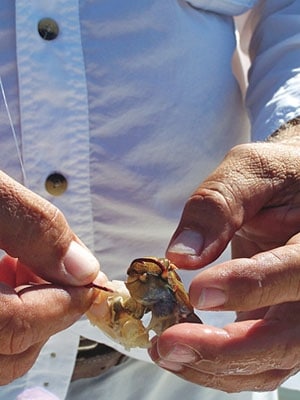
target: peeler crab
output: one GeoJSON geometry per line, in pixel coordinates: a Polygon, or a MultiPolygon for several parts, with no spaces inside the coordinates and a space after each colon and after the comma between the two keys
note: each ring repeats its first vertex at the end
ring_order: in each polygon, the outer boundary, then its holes
{"type": "Polygon", "coordinates": [[[201,321],[195,313],[190,303],[188,295],[180,278],[176,271],[177,267],[166,258],[144,257],[133,260],[127,271],[127,282],[117,281],[109,282],[105,288],[98,288],[95,284],[95,289],[98,293],[95,302],[87,313],[91,323],[97,326],[114,340],[120,343],[127,349],[138,347],[146,348],[150,346],[150,332],[160,335],[164,330],[173,325],[185,321],[201,323],[201,321]],[[151,318],[147,325],[143,320],[150,313],[151,318]]]}

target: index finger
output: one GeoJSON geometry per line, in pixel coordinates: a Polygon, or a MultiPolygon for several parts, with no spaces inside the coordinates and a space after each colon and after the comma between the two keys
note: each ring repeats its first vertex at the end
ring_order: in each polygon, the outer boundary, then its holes
{"type": "Polygon", "coordinates": [[[0,321],[0,354],[17,354],[25,351],[34,344],[43,342],[56,333],[70,326],[89,308],[93,301],[95,296],[94,290],[89,288],[63,287],[65,288],[52,285],[36,285],[25,288],[18,293],[10,287],[0,283],[0,302],[1,306],[0,321]]]}
{"type": "Polygon", "coordinates": [[[49,202],[27,189],[0,171],[0,247],[6,251],[10,256],[17,258],[24,264],[30,268],[38,275],[49,281],[67,284],[84,285],[91,282],[96,276],[99,269],[98,260],[81,244],[72,231],[62,213],[49,202]]]}
{"type": "Polygon", "coordinates": [[[235,259],[212,267],[198,274],[191,283],[190,292],[190,298],[191,302],[195,307],[200,309],[246,311],[283,303],[300,300],[300,288],[299,284],[300,278],[300,234],[293,237],[286,245],[269,251],[260,253],[250,258],[245,258],[235,259]]]}

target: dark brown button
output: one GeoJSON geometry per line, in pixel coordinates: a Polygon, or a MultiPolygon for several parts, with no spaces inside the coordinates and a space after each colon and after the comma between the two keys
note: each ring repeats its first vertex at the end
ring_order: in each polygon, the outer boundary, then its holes
{"type": "Polygon", "coordinates": [[[51,173],[47,178],[45,184],[46,189],[48,193],[54,196],[59,196],[63,194],[66,191],[67,187],[67,180],[62,174],[58,173],[51,173]]]}
{"type": "Polygon", "coordinates": [[[58,36],[59,32],[59,27],[56,21],[50,18],[44,18],[39,21],[38,26],[38,31],[41,37],[45,40],[49,40],[49,41],[54,39],[58,36]]]}

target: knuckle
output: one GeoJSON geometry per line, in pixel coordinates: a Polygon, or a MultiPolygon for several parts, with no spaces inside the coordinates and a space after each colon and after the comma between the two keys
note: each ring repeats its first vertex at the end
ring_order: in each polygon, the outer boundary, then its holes
{"type": "Polygon", "coordinates": [[[61,211],[50,203],[46,202],[41,209],[38,210],[36,215],[33,234],[36,236],[41,236],[45,238],[53,239],[57,241],[64,231],[65,231],[66,221],[61,211]]]}
{"type": "Polygon", "coordinates": [[[61,248],[66,248],[70,241],[71,231],[63,214],[59,209],[55,207],[48,203],[46,210],[41,219],[40,223],[40,227],[42,236],[46,243],[50,243],[52,252],[56,247],[58,251],[61,248]]]}
{"type": "Polygon", "coordinates": [[[11,354],[18,354],[24,351],[29,348],[32,343],[32,330],[30,324],[24,319],[18,316],[14,316],[6,327],[7,343],[7,351],[11,354]]]}
{"type": "Polygon", "coordinates": [[[230,160],[230,165],[234,170],[235,176],[240,169],[241,173],[237,177],[237,181],[239,181],[242,175],[249,183],[253,182],[253,179],[263,179],[266,181],[271,181],[276,175],[277,179],[280,175],[282,162],[278,161],[275,154],[270,155],[270,148],[261,143],[247,143],[245,144],[237,145],[230,150],[225,159],[230,160]]]}
{"type": "MultiPolygon", "coordinates": [[[[232,234],[241,227],[242,217],[241,209],[237,209],[236,204],[238,203],[236,200],[237,194],[231,185],[226,185],[216,181],[210,180],[209,186],[203,187],[194,194],[191,197],[188,203],[188,207],[189,215],[192,221],[197,221],[199,215],[205,215],[205,220],[209,222],[216,220],[220,221],[219,226],[223,226],[230,230],[232,234]]],[[[206,229],[215,229],[213,224],[209,223],[206,229]]]]}
{"type": "Polygon", "coordinates": [[[251,167],[251,170],[255,168],[260,167],[265,164],[261,163],[264,152],[260,150],[263,147],[258,144],[252,143],[247,143],[245,144],[240,144],[235,146],[229,150],[225,157],[225,160],[235,171],[240,169],[241,164],[246,168],[242,170],[241,169],[241,173],[246,173],[251,167]],[[251,161],[251,163],[248,162],[251,161]]]}
{"type": "Polygon", "coordinates": [[[32,222],[26,230],[26,234],[24,234],[25,230],[21,236],[27,242],[22,244],[22,252],[21,256],[19,255],[21,262],[34,268],[40,265],[41,259],[42,257],[45,270],[57,264],[57,260],[61,259],[65,253],[73,236],[71,229],[70,229],[62,212],[58,209],[47,202],[43,206],[37,210],[32,222]]]}
{"type": "Polygon", "coordinates": [[[27,310],[27,316],[25,316],[20,307],[19,299],[16,301],[12,300],[11,304],[5,304],[4,300],[4,306],[1,313],[0,326],[0,353],[8,355],[18,354],[28,349],[31,345],[33,341],[33,331],[29,319],[30,310],[27,310]]]}

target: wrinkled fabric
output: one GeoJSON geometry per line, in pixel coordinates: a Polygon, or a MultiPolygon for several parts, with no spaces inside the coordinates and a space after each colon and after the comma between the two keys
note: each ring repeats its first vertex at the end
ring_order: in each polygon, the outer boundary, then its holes
{"type": "MultiPolygon", "coordinates": [[[[241,38],[255,36],[244,47],[250,51],[253,62],[250,73],[247,101],[254,139],[263,140],[286,120],[299,114],[299,95],[296,47],[298,36],[296,19],[299,15],[299,2],[283,0],[261,1],[251,11],[255,2],[247,1],[108,0],[31,0],[2,0],[0,11],[0,72],[15,134],[2,97],[0,111],[1,169],[59,207],[63,212],[77,235],[94,251],[110,279],[123,279],[128,265],[133,258],[150,255],[162,256],[179,219],[183,205],[188,196],[217,165],[232,146],[250,140],[249,123],[240,87],[231,66],[236,46],[235,26],[231,16],[250,10],[250,17],[241,38]],[[68,179],[68,189],[62,196],[54,197],[47,192],[44,184],[48,175],[54,172],[62,173],[68,179]],[[52,41],[44,41],[37,32],[38,21],[44,17],[53,17],[61,29],[58,38],[52,41]],[[281,84],[273,90],[273,81],[281,74],[281,84]]],[[[62,400],[66,397],[76,354],[79,335],[83,334],[119,348],[83,318],[69,330],[53,337],[44,349],[32,370],[11,385],[0,388],[0,398],[11,400],[27,388],[44,387],[62,400]],[[59,358],[50,356],[59,349],[59,358]]],[[[110,373],[99,389],[94,379],[91,390],[113,400],[110,388],[125,377],[131,380],[140,365],[143,377],[154,370],[157,384],[156,398],[160,398],[170,383],[178,388],[178,393],[189,392],[192,385],[141,361],[133,361],[110,373]]],[[[222,392],[192,386],[193,398],[225,399],[222,392]]],[[[222,326],[234,318],[232,314],[205,313],[204,322],[222,326]]],[[[242,393],[233,396],[240,400],[275,400],[275,393],[242,393]]],[[[89,387],[71,384],[71,393],[80,393],[81,398],[88,398],[89,387]]],[[[145,350],[130,352],[133,358],[149,361],[145,350]]],[[[144,398],[146,387],[136,386],[135,398],[144,398]]],[[[130,399],[134,388],[123,384],[122,393],[130,399]]],[[[183,274],[187,286],[196,272],[183,274]]]]}
{"type": "Polygon", "coordinates": [[[205,0],[186,0],[186,2],[194,7],[201,9],[205,11],[214,12],[225,15],[236,16],[246,12],[250,10],[259,0],[213,0],[209,1],[205,0]]]}
{"type": "Polygon", "coordinates": [[[19,395],[18,395],[16,400],[60,400],[56,396],[51,393],[43,388],[37,387],[33,387],[35,388],[27,389],[19,395]]]}
{"type": "Polygon", "coordinates": [[[99,395],[104,399],[120,399],[120,393],[122,393],[122,400],[129,400],[136,399],[151,400],[155,399],[164,400],[185,399],[194,400],[241,400],[278,400],[276,392],[264,393],[252,393],[248,392],[233,394],[222,393],[212,389],[202,387],[191,383],[187,383],[168,372],[162,371],[157,366],[147,363],[129,360],[102,377],[94,379],[89,379],[84,382],[77,382],[71,387],[66,400],[81,400],[85,398],[82,394],[87,394],[92,398],[98,399],[99,395]]]}
{"type": "Polygon", "coordinates": [[[250,57],[258,61],[252,64],[249,75],[249,89],[247,95],[246,102],[249,112],[252,128],[252,140],[265,140],[266,134],[271,134],[286,122],[300,116],[300,67],[298,62],[300,37],[299,27],[300,1],[285,0],[281,2],[263,1],[257,8],[255,13],[251,15],[248,24],[249,29],[255,31],[249,46],[250,57]],[[259,85],[254,84],[259,81],[259,85]]]}

